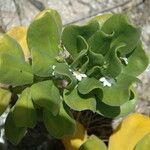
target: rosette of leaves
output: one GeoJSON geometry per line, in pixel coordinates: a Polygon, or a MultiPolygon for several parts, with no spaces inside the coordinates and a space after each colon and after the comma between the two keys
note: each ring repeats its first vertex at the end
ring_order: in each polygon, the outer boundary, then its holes
{"type": "Polygon", "coordinates": [[[10,107],[10,111],[6,119],[5,126],[5,133],[9,141],[10,141],[14,144],[18,144],[25,134],[28,128],[33,128],[38,121],[43,121],[45,125],[51,136],[56,138],[60,138],[67,134],[73,134],[75,129],[75,122],[69,110],[67,105],[63,102],[57,85],[52,75],[53,70],[52,67],[57,61],[56,57],[59,55],[60,47],[60,41],[62,29],[62,24],[61,19],[59,15],[54,9],[49,9],[44,11],[37,15],[30,25],[28,29],[24,27],[17,27],[12,29],[5,34],[0,35],[0,83],[4,85],[0,89],[0,115],[5,111],[7,107],[10,107]]]}
{"type": "Polygon", "coordinates": [[[80,111],[85,110],[89,110],[111,118],[125,115],[132,111],[133,111],[137,101],[133,86],[137,82],[139,82],[137,76],[141,74],[146,68],[148,64],[148,58],[142,46],[140,39],[140,29],[134,26],[129,20],[126,15],[122,14],[109,14],[107,15],[99,16],[95,18],[90,21],[85,25],[69,25],[64,28],[62,35],[62,42],[65,50],[69,51],[70,57],[65,60],[65,63],[57,64],[54,70],[55,75],[65,77],[68,82],[68,84],[65,88],[63,95],[64,100],[67,105],[74,110],[80,111]]]}
{"type": "Polygon", "coordinates": [[[77,111],[88,110],[98,113],[107,117],[115,117],[127,114],[133,109],[136,103],[136,99],[132,84],[137,81],[137,76],[145,70],[148,64],[148,59],[142,47],[140,40],[140,31],[130,23],[124,15],[120,14],[101,16],[93,19],[87,24],[82,26],[70,25],[64,28],[63,33],[61,20],[59,14],[54,9],[48,9],[37,15],[28,28],[20,27],[13,29],[6,34],[0,35],[0,83],[7,85],[8,88],[5,86],[0,89],[1,102],[0,100],[0,113],[2,114],[8,106],[11,108],[5,123],[5,132],[8,139],[14,144],[18,144],[27,131],[27,128],[32,128],[36,125],[37,121],[43,121],[51,136],[58,138],[62,138],[66,134],[73,134],[75,129],[75,122],[69,110],[70,108],[77,111]],[[69,53],[69,58],[64,57],[66,53],[66,49],[69,53]]]}

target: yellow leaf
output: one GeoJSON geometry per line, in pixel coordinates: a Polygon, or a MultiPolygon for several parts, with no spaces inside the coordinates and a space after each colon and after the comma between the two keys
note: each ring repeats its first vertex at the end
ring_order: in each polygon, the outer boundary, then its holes
{"type": "Polygon", "coordinates": [[[150,148],[150,132],[145,136],[143,137],[145,138],[141,138],[143,139],[139,141],[135,148],[135,150],[149,150],[150,148]]]}
{"type": "Polygon", "coordinates": [[[66,150],[78,150],[81,145],[87,140],[87,134],[85,129],[78,121],[76,124],[76,131],[74,135],[75,136],[68,136],[68,135],[63,137],[62,141],[64,145],[66,150]]]}
{"type": "Polygon", "coordinates": [[[140,114],[132,114],[128,116],[121,124],[110,138],[109,141],[109,150],[134,150],[135,145],[147,134],[150,132],[150,118],[142,115],[140,114]]]}
{"type": "Polygon", "coordinates": [[[22,26],[17,26],[19,27],[15,27],[11,29],[6,33],[13,38],[17,41],[18,41],[18,42],[21,46],[22,48],[26,59],[30,57],[30,52],[28,48],[26,39],[27,33],[27,28],[26,28],[22,26]]]}

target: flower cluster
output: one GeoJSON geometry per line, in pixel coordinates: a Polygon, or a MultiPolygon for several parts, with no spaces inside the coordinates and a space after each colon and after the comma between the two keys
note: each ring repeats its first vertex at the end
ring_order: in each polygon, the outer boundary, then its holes
{"type": "MultiPolygon", "coordinates": [[[[66,59],[66,69],[76,70],[71,74],[67,74],[67,79],[71,86],[67,87],[64,91],[64,100],[67,105],[73,109],[79,111],[89,109],[102,115],[109,117],[114,117],[121,116],[127,114],[132,111],[136,103],[136,98],[134,93],[133,84],[138,82],[137,76],[143,72],[146,68],[148,64],[148,59],[142,47],[140,39],[140,30],[131,24],[126,16],[122,14],[115,14],[113,15],[109,14],[107,15],[99,16],[95,18],[90,21],[85,25],[81,26],[75,25],[70,25],[64,28],[61,39],[64,47],[70,54],[70,58],[68,62],[66,59]]],[[[58,73],[65,75],[65,73],[60,73],[59,68],[60,68],[58,63],[56,69],[58,73]]]]}

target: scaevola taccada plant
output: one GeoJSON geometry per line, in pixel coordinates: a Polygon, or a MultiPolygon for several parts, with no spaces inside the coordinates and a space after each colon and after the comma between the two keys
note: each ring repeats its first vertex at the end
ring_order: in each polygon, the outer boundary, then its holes
{"type": "Polygon", "coordinates": [[[44,10],[44,11],[37,15],[27,30],[26,41],[31,54],[27,60],[23,53],[24,47],[18,43],[15,39],[7,34],[0,35],[0,83],[8,85],[8,88],[0,88],[0,95],[1,100],[0,105],[0,113],[2,114],[9,104],[11,108],[5,123],[5,134],[12,143],[17,144],[22,139],[28,128],[33,128],[36,124],[38,120],[42,120],[44,123],[51,136],[58,138],[60,138],[67,134],[73,134],[75,129],[75,122],[70,112],[70,109],[78,111],[89,110],[111,118],[125,115],[132,111],[137,101],[132,84],[138,81],[137,76],[145,70],[148,64],[148,59],[142,47],[142,44],[140,40],[140,30],[130,23],[124,14],[109,14],[96,17],[91,20],[85,25],[80,26],[74,25],[68,25],[62,30],[62,23],[59,14],[53,9],[44,10]],[[14,97],[18,99],[15,104],[10,102],[14,97]],[[69,53],[68,57],[65,56],[69,53]]]}

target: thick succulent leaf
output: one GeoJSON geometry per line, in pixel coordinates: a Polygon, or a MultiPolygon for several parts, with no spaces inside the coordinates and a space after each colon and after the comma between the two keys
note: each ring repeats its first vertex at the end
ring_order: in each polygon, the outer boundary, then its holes
{"type": "Polygon", "coordinates": [[[74,69],[78,67],[78,66],[82,61],[83,57],[87,55],[88,51],[87,49],[83,49],[83,50],[79,52],[77,56],[74,60],[71,65],[72,66],[70,67],[74,69]]]}
{"type": "Polygon", "coordinates": [[[104,63],[104,58],[102,54],[99,54],[94,52],[90,50],[89,51],[88,55],[89,57],[89,66],[90,68],[94,66],[102,66],[104,63]]]}
{"type": "Polygon", "coordinates": [[[137,96],[134,91],[133,88],[130,92],[130,100],[126,102],[120,106],[120,115],[116,117],[123,117],[134,111],[138,101],[137,96]]]}
{"type": "Polygon", "coordinates": [[[48,77],[52,76],[52,72],[53,72],[52,66],[56,63],[57,63],[56,59],[53,57],[54,58],[49,57],[49,55],[48,54],[41,51],[37,51],[33,49],[32,52],[32,57],[33,61],[32,65],[33,73],[37,75],[37,76],[44,77],[48,77]]]}
{"type": "Polygon", "coordinates": [[[51,111],[53,115],[56,115],[58,113],[60,105],[61,100],[60,97],[59,91],[55,85],[54,85],[53,81],[49,80],[45,81],[44,81],[37,83],[33,84],[31,87],[31,96],[33,100],[35,103],[36,104],[40,106],[45,108],[46,109],[50,110],[50,113],[51,111]]]}
{"type": "Polygon", "coordinates": [[[149,150],[150,146],[150,132],[145,136],[143,136],[145,137],[141,139],[137,144],[134,150],[149,150]]]}
{"type": "Polygon", "coordinates": [[[37,118],[36,114],[36,110],[35,109],[32,101],[30,88],[26,88],[22,93],[17,101],[15,105],[12,113],[13,117],[13,119],[17,127],[29,127],[33,128],[36,124],[37,118]]]}
{"type": "Polygon", "coordinates": [[[10,101],[11,101],[11,93],[7,90],[0,88],[0,115],[5,111],[8,106],[10,101]]]}
{"type": "Polygon", "coordinates": [[[108,105],[113,106],[119,106],[123,104],[128,101],[129,101],[130,97],[130,90],[132,83],[136,82],[137,80],[138,82],[138,79],[132,76],[130,76],[125,74],[121,74],[116,78],[116,82],[111,85],[113,86],[109,87],[103,87],[103,95],[102,102],[103,102],[108,105]]]}
{"type": "Polygon", "coordinates": [[[109,150],[133,150],[136,144],[146,135],[150,132],[150,118],[145,116],[143,116],[140,114],[131,114],[133,115],[129,115],[121,124],[111,136],[109,140],[109,150]]]}
{"type": "Polygon", "coordinates": [[[88,140],[84,143],[83,143],[79,149],[80,150],[94,150],[92,149],[97,150],[107,150],[107,148],[104,142],[97,137],[93,135],[91,136],[90,136],[88,140]]]}
{"type": "Polygon", "coordinates": [[[114,14],[103,14],[105,15],[100,15],[93,18],[92,20],[94,20],[98,21],[98,22],[101,28],[102,26],[106,21],[107,20],[114,14]]]}
{"type": "Polygon", "coordinates": [[[72,117],[70,113],[68,108],[64,105],[66,104],[61,103],[60,108],[60,109],[59,113],[55,116],[51,113],[49,109],[44,109],[43,116],[44,123],[47,129],[51,136],[52,136],[56,138],[61,138],[65,135],[73,135],[75,131],[75,121],[72,117]]]}
{"type": "MultiPolygon", "coordinates": [[[[113,85],[110,87],[103,86],[101,82],[94,78],[86,78],[79,82],[78,86],[78,90],[81,94],[85,95],[91,92],[91,93],[96,94],[98,98],[102,100],[104,106],[110,105],[110,107],[113,106],[119,106],[123,104],[128,101],[129,101],[130,97],[130,88],[133,82],[135,82],[138,80],[134,77],[123,74],[121,74],[116,78],[116,82],[111,84],[113,85]]],[[[118,108],[116,107],[111,107],[114,108],[118,108]]]]}
{"type": "Polygon", "coordinates": [[[65,150],[79,150],[79,147],[86,141],[88,136],[87,137],[87,132],[83,125],[78,122],[76,122],[76,129],[74,135],[67,135],[62,138],[62,141],[65,147],[65,150]]]}
{"type": "Polygon", "coordinates": [[[15,56],[5,53],[0,53],[0,82],[5,84],[9,84],[13,86],[17,86],[22,85],[29,84],[33,82],[33,76],[32,71],[30,65],[26,63],[26,62],[15,56]]]}
{"type": "Polygon", "coordinates": [[[129,23],[128,19],[125,15],[121,14],[114,14],[116,15],[112,15],[108,20],[106,20],[101,29],[102,29],[102,31],[108,34],[110,34],[114,32],[114,37],[112,41],[111,46],[118,45],[118,43],[122,42],[126,44],[127,45],[123,50],[122,48],[120,52],[124,57],[124,55],[129,53],[134,49],[138,42],[140,37],[140,30],[137,28],[133,26],[129,23]]]}
{"type": "Polygon", "coordinates": [[[97,113],[103,116],[110,118],[114,118],[120,115],[121,111],[119,106],[111,106],[104,103],[99,99],[97,99],[97,109],[96,113],[97,113]]]}
{"type": "Polygon", "coordinates": [[[97,99],[97,111],[95,111],[99,114],[109,118],[117,118],[125,116],[132,112],[134,111],[132,110],[134,110],[137,103],[137,101],[136,97],[133,96],[132,99],[131,99],[120,106],[111,106],[104,103],[99,99],[97,99]]]}
{"type": "Polygon", "coordinates": [[[80,111],[85,110],[90,110],[94,112],[96,111],[96,101],[93,95],[89,94],[85,95],[79,94],[77,88],[74,88],[72,91],[64,90],[64,100],[67,105],[74,110],[80,111]]]}
{"type": "Polygon", "coordinates": [[[84,37],[79,35],[78,37],[77,35],[77,46],[78,52],[82,52],[81,51],[88,48],[88,45],[85,38],[84,37]]]}
{"type": "MultiPolygon", "coordinates": [[[[100,83],[102,82],[100,82],[94,78],[88,78],[88,77],[83,79],[81,80],[83,81],[79,82],[78,87],[79,94],[80,93],[84,95],[89,93],[93,91],[93,90],[100,89],[100,92],[103,87],[104,86],[100,83]]],[[[97,92],[96,93],[97,95],[97,92]]]]}
{"type": "Polygon", "coordinates": [[[99,25],[97,21],[93,21],[91,22],[90,22],[86,25],[82,26],[72,25],[65,27],[62,34],[62,41],[64,45],[67,50],[71,55],[73,58],[74,60],[78,55],[78,54],[81,50],[81,45],[83,50],[84,49],[87,47],[84,48],[83,45],[83,39],[88,40],[98,29],[99,31],[99,25]],[[81,38],[82,37],[84,38],[81,38]],[[81,41],[82,39],[82,42],[81,41]]]}
{"type": "Polygon", "coordinates": [[[55,76],[59,78],[59,77],[62,78],[63,77],[69,82],[66,88],[67,89],[72,89],[76,86],[77,82],[76,78],[74,77],[72,73],[69,69],[69,66],[64,63],[60,63],[56,64],[56,66],[54,70],[54,72],[55,76]]]}
{"type": "Polygon", "coordinates": [[[113,34],[115,33],[109,34],[107,34],[103,32],[100,30],[101,31],[97,31],[89,40],[89,42],[88,40],[90,50],[96,53],[104,55],[109,51],[111,42],[113,37],[113,34]]]}
{"type": "Polygon", "coordinates": [[[88,49],[83,49],[83,50],[79,52],[77,56],[71,64],[70,67],[74,70],[78,70],[80,67],[80,72],[84,73],[85,71],[86,73],[87,67],[89,64],[89,57],[87,56],[88,52],[88,49]]]}
{"type": "Polygon", "coordinates": [[[87,70],[87,73],[86,71],[87,76],[92,77],[96,77],[94,78],[99,79],[102,75],[101,71],[102,73],[101,68],[102,67],[96,66],[92,67],[91,69],[87,70]]]}
{"type": "Polygon", "coordinates": [[[17,41],[18,41],[18,42],[21,46],[23,50],[24,55],[26,59],[30,57],[30,53],[28,47],[26,39],[27,35],[27,28],[22,26],[17,26],[19,27],[15,27],[11,29],[6,33],[13,38],[17,41]]]}
{"type": "Polygon", "coordinates": [[[41,51],[45,52],[51,56],[51,57],[55,57],[57,55],[58,51],[58,46],[60,43],[60,38],[62,26],[62,24],[60,16],[56,10],[51,9],[47,9],[38,14],[38,15],[33,21],[30,25],[28,30],[27,37],[28,44],[31,51],[33,50],[31,49],[36,49],[37,51],[41,51]]]}
{"type": "Polygon", "coordinates": [[[143,72],[147,67],[149,62],[148,57],[145,52],[143,48],[141,43],[140,44],[140,41],[135,49],[128,58],[128,65],[124,66],[123,71],[123,72],[133,76],[137,76],[143,72]]]}
{"type": "Polygon", "coordinates": [[[24,55],[22,49],[15,39],[12,38],[6,34],[4,34],[0,36],[0,53],[7,53],[16,57],[18,57],[22,59],[23,61],[24,59],[24,55]]]}
{"type": "Polygon", "coordinates": [[[103,75],[106,76],[113,78],[117,77],[121,72],[122,70],[122,63],[120,59],[118,58],[117,53],[118,51],[126,46],[124,43],[122,43],[118,44],[116,47],[116,45],[110,49],[110,52],[105,56],[106,62],[106,68],[103,69],[102,72],[103,75]]]}
{"type": "Polygon", "coordinates": [[[27,40],[29,48],[32,54],[33,64],[33,70],[35,74],[43,77],[48,76],[49,76],[48,71],[49,73],[49,70],[55,62],[55,57],[58,55],[59,51],[60,38],[62,26],[61,19],[57,11],[56,11],[52,9],[47,9],[40,13],[33,21],[30,25],[28,31],[27,36],[27,40]],[[37,70],[38,67],[43,68],[43,72],[42,70],[37,70]],[[45,59],[47,54],[47,59],[45,60],[44,61],[44,57],[45,59]],[[46,62],[48,65],[45,66],[46,62]],[[50,59],[48,62],[48,57],[50,59]]]}
{"type": "Polygon", "coordinates": [[[26,133],[27,128],[23,127],[17,127],[14,122],[12,114],[12,112],[10,112],[7,117],[6,121],[5,122],[5,134],[7,138],[12,144],[17,145],[21,140],[26,133]]]}
{"type": "Polygon", "coordinates": [[[85,73],[88,69],[89,61],[89,57],[87,56],[86,55],[83,59],[83,63],[80,68],[80,72],[83,73],[85,73]]]}

